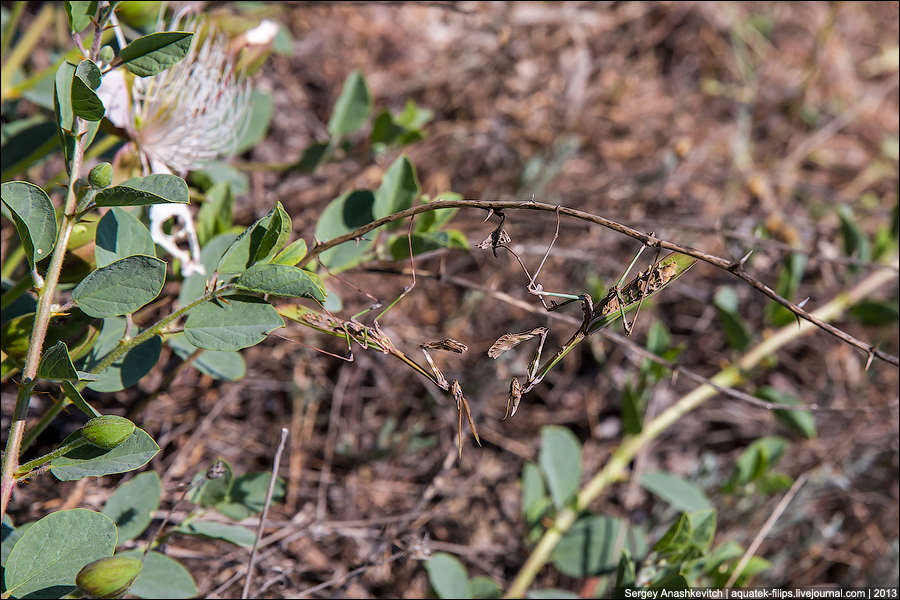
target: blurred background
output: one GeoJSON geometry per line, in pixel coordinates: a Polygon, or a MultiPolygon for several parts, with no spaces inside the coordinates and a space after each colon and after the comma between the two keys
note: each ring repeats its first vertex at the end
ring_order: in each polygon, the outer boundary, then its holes
{"type": "MultiPolygon", "coordinates": [[[[293,218],[294,235],[312,244],[317,219],[331,200],[350,189],[374,188],[401,150],[415,165],[423,193],[457,192],[467,199],[530,199],[577,208],[735,260],[754,250],[746,268],[757,278],[801,301],[814,310],[897,254],[889,239],[898,193],[898,3],[530,3],[314,3],[200,3],[203,12],[224,20],[277,21],[286,37],[254,78],[255,89],[271,97],[271,122],[261,141],[231,162],[249,178],[235,203],[234,222],[249,225],[280,200],[293,218]],[[327,122],[346,76],[356,68],[365,76],[377,111],[401,112],[409,100],[433,113],[419,141],[387,151],[364,141],[309,174],[281,168],[327,136],[327,122]]],[[[355,349],[355,362],[345,363],[308,347],[343,353],[341,342],[294,325],[276,337],[243,352],[248,372],[240,381],[221,383],[188,368],[144,411],[141,422],[163,449],[151,464],[169,484],[188,480],[220,456],[242,471],[269,469],[281,426],[293,432],[283,466],[287,497],[268,514],[281,523],[280,536],[262,554],[267,597],[290,597],[328,581],[313,597],[419,597],[433,594],[423,564],[409,555],[386,563],[396,548],[450,552],[474,575],[488,575],[505,589],[529,553],[519,487],[524,463],[537,460],[542,426],[565,425],[583,442],[585,479],[597,471],[622,439],[622,405],[640,380],[642,357],[597,335],[576,349],[524,400],[516,417],[503,422],[509,378],[525,371],[533,347],[527,345],[494,362],[484,354],[500,334],[550,326],[545,357],[566,341],[576,325],[549,319],[526,291],[522,271],[510,256],[473,248],[494,228],[483,211],[460,210],[450,223],[467,237],[469,249],[440,250],[418,260],[416,289],[380,321],[395,344],[413,354],[420,343],[449,336],[469,345],[468,353],[437,357],[446,376],[460,378],[485,446],[466,442],[461,462],[455,462],[456,409],[421,377],[380,353],[355,349]]],[[[798,433],[767,410],[720,395],[678,422],[636,459],[634,470],[673,472],[703,488],[719,512],[716,544],[731,540],[747,547],[785,491],[723,491],[739,456],[754,440],[775,434],[787,441],[776,471],[809,479],[756,552],[772,563],[753,580],[756,585],[895,585],[898,580],[898,370],[878,359],[866,370],[866,355],[820,330],[786,346],[757,370],[741,390],[823,406],[798,433]]],[[[761,295],[724,272],[701,263],[642,309],[630,339],[645,347],[651,326],[663,324],[680,363],[708,377],[788,320],[761,295]]],[[[541,278],[545,290],[602,295],[640,247],[631,237],[565,218],[541,278]]],[[[178,539],[168,548],[195,576],[203,597],[233,597],[240,583],[228,584],[246,557],[210,542],[178,539]]],[[[408,262],[384,259],[327,282],[344,302],[339,314],[348,317],[371,303],[357,288],[388,302],[409,285],[408,262]]],[[[64,506],[101,506],[118,479],[61,484],[39,479],[22,489],[12,515],[21,522],[64,506]]],[[[622,481],[591,506],[593,512],[628,520],[656,541],[679,513],[638,486],[622,481]]],[[[896,281],[835,325],[898,354],[896,281]]],[[[554,233],[553,214],[509,210],[504,227],[527,265],[538,264],[554,233]]],[[[111,412],[124,412],[170,373],[178,359],[168,355],[135,389],[94,398],[111,412]]],[[[665,377],[643,391],[647,414],[655,415],[694,387],[690,379],[665,377]]],[[[535,584],[592,596],[597,579],[577,579],[547,567],[535,584]]],[[[53,28],[23,68],[36,71],[52,63],[53,28]]],[[[8,383],[3,388],[4,432],[15,394],[8,383]]],[[[12,230],[4,220],[4,252],[12,230]]]]}

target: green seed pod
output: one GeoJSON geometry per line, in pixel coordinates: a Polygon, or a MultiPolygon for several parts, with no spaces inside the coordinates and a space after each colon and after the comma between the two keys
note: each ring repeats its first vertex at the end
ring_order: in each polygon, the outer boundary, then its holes
{"type": "Polygon", "coordinates": [[[101,448],[110,449],[116,447],[131,435],[135,428],[134,423],[124,417],[113,415],[104,415],[90,420],[81,429],[82,435],[92,444],[101,448]]]}
{"type": "Polygon", "coordinates": [[[111,164],[107,162],[102,162],[91,169],[89,173],[89,181],[91,185],[97,188],[104,188],[110,185],[112,180],[113,172],[111,164]]]}
{"type": "Polygon", "coordinates": [[[91,598],[118,598],[124,595],[142,570],[142,563],[141,559],[117,556],[113,556],[94,561],[82,568],[76,577],[76,585],[91,598]]]}
{"type": "Polygon", "coordinates": [[[99,60],[107,64],[111,62],[115,57],[114,51],[110,45],[104,45],[100,50],[98,56],[99,60]]]}

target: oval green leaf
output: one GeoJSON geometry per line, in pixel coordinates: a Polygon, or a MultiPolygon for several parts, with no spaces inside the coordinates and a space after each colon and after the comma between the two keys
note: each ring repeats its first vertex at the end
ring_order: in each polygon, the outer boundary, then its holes
{"type": "Polygon", "coordinates": [[[143,567],[141,572],[128,590],[128,594],[139,598],[154,599],[182,599],[193,598],[197,596],[198,590],[192,577],[185,567],[175,560],[155,551],[150,551],[144,556],[142,550],[134,550],[128,552],[120,553],[116,556],[143,558],[143,567]]]}
{"type": "Polygon", "coordinates": [[[377,219],[410,208],[419,193],[420,189],[415,170],[412,164],[405,155],[401,155],[391,166],[383,176],[381,184],[375,194],[375,200],[373,208],[373,216],[377,219]]]}
{"type": "MultiPolygon", "coordinates": [[[[215,504],[216,510],[233,520],[240,521],[262,511],[267,493],[270,480],[270,473],[264,472],[254,472],[245,474],[235,479],[231,486],[226,499],[215,504]]],[[[285,481],[277,477],[271,502],[279,502],[285,497],[285,481]]]]}
{"type": "MultiPolygon", "coordinates": [[[[103,392],[119,391],[137,383],[156,363],[159,357],[162,343],[159,336],[155,336],[133,348],[113,364],[97,375],[97,379],[89,383],[88,387],[94,391],[103,392]]],[[[106,318],[100,333],[82,367],[83,371],[92,371],[107,354],[114,350],[125,333],[126,324],[123,318],[106,318]]]]}
{"type": "Polygon", "coordinates": [[[582,473],[581,460],[581,446],[579,441],[569,429],[559,426],[546,426],[541,428],[541,449],[539,455],[539,463],[544,475],[554,503],[557,508],[561,508],[567,504],[577,492],[582,473]]]}
{"type": "Polygon", "coordinates": [[[240,273],[256,262],[266,262],[275,255],[290,235],[291,221],[280,202],[263,217],[259,219],[246,229],[228,248],[222,255],[217,264],[216,271],[229,274],[240,273]]]}
{"type": "Polygon", "coordinates": [[[115,524],[109,517],[86,509],[75,509],[51,513],[29,527],[15,545],[9,555],[5,568],[6,594],[19,598],[59,598],[75,590],[75,577],[82,567],[95,560],[111,556],[115,548],[117,535],[115,524]]]}
{"type": "MultiPolygon", "coordinates": [[[[326,241],[350,232],[374,220],[373,211],[375,196],[370,190],[358,190],[341,195],[332,201],[322,213],[317,223],[315,233],[316,238],[322,241],[326,241]]],[[[374,243],[374,237],[372,233],[365,239],[348,241],[322,253],[319,258],[329,269],[340,269],[354,265],[359,259],[374,243]]]]}
{"type": "Polygon", "coordinates": [[[462,599],[471,598],[467,571],[460,561],[453,556],[442,552],[438,552],[428,559],[425,565],[431,584],[439,598],[451,598],[462,599]]]}
{"type": "Polygon", "coordinates": [[[3,183],[0,187],[0,198],[12,215],[16,229],[24,247],[26,256],[31,266],[50,256],[55,245],[57,226],[54,208],[47,194],[39,186],[26,182],[14,181],[3,183]]]}
{"type": "Polygon", "coordinates": [[[152,521],[152,513],[158,508],[162,490],[161,482],[157,472],[150,471],[140,474],[132,480],[119,486],[105,504],[102,513],[113,519],[118,529],[118,546],[134,538],[141,534],[152,521]]]}
{"type": "Polygon", "coordinates": [[[105,114],[105,109],[101,100],[95,91],[100,86],[101,76],[99,68],[91,60],[83,60],[78,65],[72,82],[71,93],[72,108],[75,115],[89,121],[100,121],[105,114]]]}
{"type": "Polygon", "coordinates": [[[149,231],[138,218],[122,208],[113,208],[104,215],[99,222],[96,231],[96,241],[94,253],[97,266],[104,267],[118,260],[129,256],[138,255],[155,256],[155,245],[149,231]]]}
{"type": "Polygon", "coordinates": [[[272,261],[275,264],[294,266],[302,260],[307,255],[307,246],[305,240],[301,238],[293,242],[278,253],[272,261]]]}
{"type": "Polygon", "coordinates": [[[197,347],[212,350],[233,351],[255,345],[264,339],[269,332],[284,326],[283,320],[271,305],[257,298],[234,294],[216,302],[211,301],[197,307],[191,311],[185,325],[185,333],[189,342],[197,347]]]}
{"type": "Polygon", "coordinates": [[[189,203],[189,192],[186,182],[178,176],[167,174],[152,174],[145,177],[133,178],[115,186],[103,189],[96,194],[94,201],[98,207],[113,206],[138,206],[167,203],[189,203]]]}
{"type": "Polygon", "coordinates": [[[354,132],[363,126],[371,113],[372,105],[372,99],[364,79],[360,71],[354,70],[346,79],[328,125],[328,129],[332,136],[341,137],[354,132]]]}
{"type": "Polygon", "coordinates": [[[243,547],[252,547],[255,539],[254,531],[242,526],[208,521],[193,521],[187,524],[184,524],[174,529],[175,532],[190,535],[222,540],[243,547]]]}
{"type": "Polygon", "coordinates": [[[154,257],[140,255],[123,258],[92,272],[79,283],[72,292],[73,299],[83,311],[90,316],[102,318],[129,314],[146,304],[158,296],[165,281],[166,263],[154,257]]]}
{"type": "Polygon", "coordinates": [[[566,532],[554,550],[552,556],[554,565],[565,574],[574,577],[583,578],[616,568],[619,556],[614,554],[619,529],[622,525],[621,520],[604,516],[588,516],[580,519],[566,532]]]}
{"type": "Polygon", "coordinates": [[[135,40],[122,49],[114,64],[124,64],[125,68],[136,75],[142,77],[147,77],[155,75],[167,69],[181,60],[186,56],[190,48],[193,36],[193,32],[179,31],[153,33],[135,40]]]}
{"type": "Polygon", "coordinates": [[[78,375],[69,355],[67,346],[64,342],[58,341],[55,345],[45,350],[42,354],[38,368],[37,375],[39,378],[53,381],[78,381],[78,375]]]}
{"type": "MultiPolygon", "coordinates": [[[[235,351],[225,352],[221,351],[203,350],[190,365],[202,373],[206,374],[217,380],[235,381],[243,378],[246,372],[246,365],[240,353],[235,351]]],[[[186,339],[182,332],[166,338],[166,342],[181,359],[185,360],[198,349],[186,339]]]]}
{"type": "Polygon", "coordinates": [[[98,5],[97,1],[66,1],[64,4],[70,27],[71,34],[77,33],[81,31],[91,24],[91,20],[96,14],[98,5]]]}
{"type": "Polygon", "coordinates": [[[255,264],[246,270],[235,282],[236,288],[244,291],[288,297],[302,297],[311,298],[323,302],[326,296],[324,285],[319,277],[315,274],[296,267],[279,264],[255,264]]]}
{"type": "Polygon", "coordinates": [[[80,447],[50,462],[52,474],[61,481],[79,480],[85,477],[98,477],[106,475],[126,472],[140,468],[152,459],[159,451],[159,447],[149,434],[137,427],[130,437],[114,448],[106,450],[90,445],[80,447]]]}
{"type": "Polygon", "coordinates": [[[711,509],[713,505],[706,496],[702,489],[679,476],[671,473],[659,472],[649,472],[642,475],[639,481],[641,486],[670,504],[679,511],[693,511],[711,509]]]}

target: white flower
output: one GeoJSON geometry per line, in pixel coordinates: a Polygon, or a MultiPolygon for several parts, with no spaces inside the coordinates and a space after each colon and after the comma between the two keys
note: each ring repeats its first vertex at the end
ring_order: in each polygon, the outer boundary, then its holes
{"type": "MultiPolygon", "coordinates": [[[[175,173],[183,177],[188,171],[202,168],[219,158],[233,154],[250,121],[250,83],[235,73],[226,38],[208,30],[206,37],[200,44],[196,33],[190,51],[183,59],[168,69],[153,77],[134,77],[129,90],[125,73],[120,68],[105,74],[98,93],[107,108],[107,118],[115,125],[126,130],[139,154],[145,173],[175,173]]],[[[184,275],[206,272],[199,258],[199,244],[190,211],[186,205],[155,205],[149,210],[153,240],[183,262],[184,275]],[[163,233],[162,224],[170,218],[176,219],[171,236],[163,233]],[[184,239],[188,241],[189,252],[179,248],[177,242],[184,239]]],[[[169,26],[169,31],[179,27],[180,15],[169,26]]],[[[116,28],[120,46],[125,46],[120,30],[116,28]]]]}

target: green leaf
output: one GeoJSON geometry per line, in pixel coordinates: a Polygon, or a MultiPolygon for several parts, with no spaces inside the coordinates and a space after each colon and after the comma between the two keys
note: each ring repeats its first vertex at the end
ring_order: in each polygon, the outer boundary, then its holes
{"type": "Polygon", "coordinates": [[[233,351],[252,346],[264,340],[267,334],[276,329],[284,326],[283,320],[271,305],[255,297],[239,295],[232,295],[219,302],[208,302],[197,307],[191,311],[185,324],[185,333],[189,342],[200,348],[223,351],[233,351]]]}
{"type": "Polygon", "coordinates": [[[756,440],[742,452],[737,461],[735,473],[726,485],[726,491],[732,491],[734,487],[744,485],[758,479],[776,463],[790,443],[786,439],[776,436],[767,436],[756,440]]]}
{"type": "Polygon", "coordinates": [[[370,135],[370,139],[373,144],[381,144],[390,145],[397,141],[406,131],[404,127],[396,123],[389,111],[385,109],[378,114],[374,120],[372,130],[370,135]]]}
{"type": "Polygon", "coordinates": [[[691,533],[690,544],[702,555],[708,552],[712,544],[716,528],[716,511],[711,509],[693,511],[686,514],[691,525],[691,533]]]}
{"type": "Polygon", "coordinates": [[[294,167],[297,171],[308,174],[314,172],[317,167],[328,157],[331,146],[327,143],[313,143],[304,150],[299,160],[294,167]]]}
{"type": "Polygon", "coordinates": [[[173,530],[175,532],[190,535],[222,540],[243,547],[252,547],[255,539],[255,535],[253,531],[243,526],[207,521],[202,521],[196,520],[189,523],[181,525],[173,530]]]}
{"type": "Polygon", "coordinates": [[[270,262],[284,245],[290,237],[292,226],[291,219],[280,202],[277,202],[271,213],[271,220],[262,239],[259,244],[253,262],[262,263],[266,263],[270,262]]]}
{"type": "Polygon", "coordinates": [[[565,533],[553,552],[552,557],[554,565],[563,573],[572,577],[583,578],[614,569],[619,557],[614,555],[617,537],[622,524],[620,519],[592,515],[578,519],[572,527],[565,533]]]}
{"type": "MultiPolygon", "coordinates": [[[[401,155],[391,166],[383,176],[381,184],[375,194],[375,200],[372,211],[375,218],[381,218],[411,207],[420,190],[419,185],[414,167],[405,155],[401,155]]],[[[403,224],[398,222],[398,226],[403,224]]]]}
{"type": "Polygon", "coordinates": [[[502,594],[502,590],[494,580],[485,576],[476,576],[468,581],[469,594],[471,598],[484,599],[500,598],[502,594]]]}
{"type": "Polygon", "coordinates": [[[129,314],[143,306],[158,296],[165,281],[166,263],[154,257],[139,255],[120,259],[94,271],[84,278],[72,292],[72,297],[82,311],[90,316],[102,318],[129,314]]]}
{"type": "Polygon", "coordinates": [[[356,131],[363,126],[371,113],[372,105],[372,99],[364,79],[360,71],[354,70],[346,79],[328,125],[328,130],[333,137],[342,137],[356,131]]]}
{"type": "Polygon", "coordinates": [[[101,81],[101,73],[96,64],[89,60],[83,60],[78,65],[72,82],[71,93],[72,107],[75,115],[89,121],[100,121],[105,114],[105,108],[95,90],[99,88],[101,81]]]}
{"type": "Polygon", "coordinates": [[[98,3],[95,1],[66,1],[64,4],[70,27],[71,33],[77,33],[85,29],[91,22],[92,17],[96,16],[98,3]]]}
{"type": "Polygon", "coordinates": [[[63,61],[58,68],[55,75],[54,84],[54,109],[60,130],[60,136],[62,136],[62,132],[72,133],[74,126],[74,113],[72,105],[72,84],[76,69],[76,65],[71,64],[67,61],[63,61]]]}
{"type": "Polygon", "coordinates": [[[64,342],[59,341],[53,346],[44,350],[41,357],[37,373],[38,378],[53,381],[78,381],[78,375],[69,355],[67,346],[64,342]]]}
{"type": "MultiPolygon", "coordinates": [[[[784,264],[780,272],[778,282],[776,286],[776,293],[789,300],[793,300],[797,293],[804,271],[807,260],[806,255],[794,252],[784,259],[784,264]]],[[[786,308],[771,300],[766,307],[766,315],[769,321],[779,327],[796,320],[795,315],[786,308]]]]}
{"type": "Polygon", "coordinates": [[[192,483],[195,487],[191,490],[187,496],[188,500],[203,507],[212,507],[221,502],[226,500],[233,484],[234,478],[233,470],[229,462],[220,458],[218,462],[222,469],[222,474],[218,477],[214,479],[208,479],[204,473],[198,474],[192,483]],[[202,480],[202,484],[197,485],[198,480],[202,480]]]}
{"type": "Polygon", "coordinates": [[[220,181],[206,191],[207,201],[202,204],[198,212],[196,223],[197,236],[201,246],[205,246],[209,240],[231,228],[234,197],[229,183],[220,181]]]}
{"type": "Polygon", "coordinates": [[[7,560],[5,572],[6,593],[17,598],[59,598],[75,590],[75,576],[87,564],[101,558],[111,556],[115,548],[117,535],[115,524],[106,516],[96,512],[81,508],[51,513],[30,526],[14,546],[7,560]]]}
{"type": "Polygon", "coordinates": [[[581,446],[579,441],[569,429],[559,426],[543,426],[541,430],[541,449],[539,453],[539,463],[543,472],[554,503],[557,508],[562,508],[573,498],[578,489],[582,473],[581,460],[581,446]]]}
{"type": "Polygon", "coordinates": [[[685,577],[679,573],[675,572],[666,572],[661,578],[654,582],[650,587],[650,589],[657,590],[684,590],[690,587],[685,577]]]}
{"type": "Polygon", "coordinates": [[[450,554],[438,552],[426,561],[425,566],[431,584],[439,598],[467,599],[472,597],[470,592],[467,571],[460,561],[450,554]]]}
{"type": "Polygon", "coordinates": [[[844,252],[849,257],[854,257],[860,260],[867,261],[871,259],[871,249],[869,240],[865,233],[861,230],[856,221],[852,211],[847,205],[841,204],[838,208],[838,215],[840,219],[840,229],[843,240],[844,252]]]}
{"type": "Polygon", "coordinates": [[[272,261],[275,264],[294,266],[300,262],[307,255],[307,246],[305,241],[301,238],[293,242],[276,255],[272,261]]]}
{"type": "Polygon", "coordinates": [[[614,589],[617,591],[612,595],[615,597],[622,597],[625,589],[631,588],[635,586],[636,578],[636,573],[634,563],[628,550],[623,549],[616,571],[616,579],[614,589]]]}
{"type": "Polygon", "coordinates": [[[640,485],[670,504],[675,508],[682,511],[693,511],[713,508],[712,504],[706,496],[702,489],[679,476],[671,473],[659,472],[650,472],[642,475],[640,479],[640,485]]]}
{"type": "Polygon", "coordinates": [[[401,260],[409,257],[409,247],[411,242],[413,254],[417,255],[441,248],[450,248],[469,249],[468,241],[463,233],[454,229],[442,231],[431,231],[424,233],[414,233],[408,239],[406,235],[398,235],[392,239],[389,245],[390,253],[395,260],[401,260]]]}
{"type": "Polygon", "coordinates": [[[49,157],[52,152],[57,149],[59,142],[56,125],[52,122],[43,120],[38,117],[19,130],[5,137],[0,154],[0,179],[7,180],[24,171],[41,160],[49,157]]]}
{"type": "Polygon", "coordinates": [[[136,558],[143,558],[143,567],[141,572],[128,590],[129,595],[147,599],[182,599],[193,598],[198,595],[198,590],[194,581],[187,569],[174,559],[155,551],[149,551],[145,557],[140,549],[117,554],[121,556],[136,558]]]}
{"type": "Polygon", "coordinates": [[[689,550],[689,546],[693,532],[690,520],[687,514],[682,514],[679,518],[666,532],[654,546],[653,550],[662,554],[674,561],[676,557],[685,553],[689,550]]]}
{"type": "MultiPolygon", "coordinates": [[[[69,381],[63,381],[60,385],[64,394],[78,409],[91,418],[101,416],[100,413],[84,400],[79,390],[69,381]]],[[[79,378],[84,380],[83,373],[79,372],[79,378]]]]}
{"type": "MultiPolygon", "coordinates": [[[[779,409],[774,411],[775,417],[789,428],[811,439],[816,437],[816,429],[815,418],[811,411],[805,410],[783,410],[779,409]]],[[[756,391],[755,395],[760,398],[776,404],[801,404],[800,400],[793,395],[782,392],[774,387],[764,386],[756,391]]]]}
{"type": "Polygon", "coordinates": [[[114,520],[118,529],[118,545],[135,538],[143,532],[152,521],[152,514],[159,506],[162,489],[161,481],[158,474],[152,470],[138,475],[130,481],[120,485],[105,503],[102,513],[114,520]]]}
{"type": "Polygon", "coordinates": [[[61,481],[79,480],[85,477],[98,477],[111,474],[122,473],[138,469],[148,463],[159,451],[159,445],[143,430],[137,427],[132,435],[119,445],[109,450],[90,445],[80,447],[50,462],[52,474],[61,481]]]}
{"type": "MultiPolygon", "coordinates": [[[[766,560],[760,557],[752,556],[747,562],[740,574],[735,581],[734,587],[739,588],[745,586],[750,578],[757,574],[770,568],[771,564],[766,560]]],[[[739,561],[734,561],[730,568],[725,571],[717,571],[714,577],[714,585],[717,587],[723,587],[727,581],[729,581],[739,561]]]]}
{"type": "Polygon", "coordinates": [[[105,267],[117,260],[130,256],[138,255],[155,256],[155,245],[149,231],[140,220],[128,211],[120,208],[112,208],[99,221],[96,231],[96,243],[94,251],[95,260],[98,267],[105,267]]]}
{"type": "Polygon", "coordinates": [[[249,193],[249,179],[246,173],[239,170],[227,163],[222,161],[215,161],[200,169],[194,170],[190,172],[190,178],[191,182],[208,193],[210,188],[214,185],[220,183],[226,183],[230,184],[233,195],[238,196],[243,196],[249,193]]]}
{"type": "Polygon", "coordinates": [[[178,176],[167,174],[152,174],[147,176],[130,179],[116,186],[106,188],[98,192],[95,197],[95,202],[98,207],[113,206],[138,206],[167,203],[189,203],[189,192],[186,182],[178,176]]]}
{"type": "Polygon", "coordinates": [[[750,331],[738,311],[738,302],[737,295],[733,287],[724,286],[719,288],[714,297],[713,302],[717,309],[719,319],[729,345],[736,350],[743,350],[748,346],[752,338],[750,331]]]}
{"type": "Polygon", "coordinates": [[[250,113],[249,122],[240,142],[236,146],[234,154],[238,155],[242,154],[260,142],[265,136],[270,124],[274,109],[272,97],[268,94],[259,90],[254,89],[251,94],[250,101],[251,112],[250,113]]]}
{"type": "Polygon", "coordinates": [[[57,226],[54,208],[47,194],[39,187],[27,182],[15,181],[3,183],[0,187],[0,197],[12,216],[16,229],[25,251],[25,255],[32,267],[38,262],[50,256],[55,245],[57,226]]]}
{"type": "Polygon", "coordinates": [[[183,59],[189,51],[194,33],[173,31],[153,33],[135,40],[121,50],[114,64],[123,63],[126,69],[140,77],[149,77],[162,72],[183,59]]]}
{"type": "MultiPolygon", "coordinates": [[[[221,351],[203,350],[201,354],[194,359],[192,366],[202,373],[206,374],[217,380],[235,381],[243,378],[246,373],[245,363],[240,353],[235,351],[225,352],[221,351]]],[[[180,359],[185,360],[198,349],[186,339],[184,332],[167,337],[166,342],[173,350],[180,359]]]]}
{"type": "Polygon", "coordinates": [[[900,308],[896,299],[889,301],[862,300],[849,309],[850,315],[861,324],[874,327],[890,325],[900,319],[900,308]]]}
{"type": "Polygon", "coordinates": [[[221,257],[215,270],[221,273],[229,274],[240,273],[256,262],[269,262],[281,248],[290,235],[291,223],[290,218],[279,201],[264,217],[259,219],[246,229],[231,245],[221,257]]]}
{"type": "Polygon", "coordinates": [[[325,299],[325,288],[320,278],[315,274],[296,267],[279,264],[255,264],[242,273],[235,282],[236,288],[243,291],[287,297],[303,297],[316,299],[322,303],[325,299]]]}
{"type": "Polygon", "coordinates": [[[546,508],[546,503],[549,499],[546,494],[542,475],[537,464],[528,461],[523,467],[522,476],[522,498],[521,507],[522,513],[528,523],[534,523],[540,518],[540,514],[536,515],[535,513],[538,508],[546,508]]]}
{"type": "MultiPolygon", "coordinates": [[[[215,504],[216,510],[233,520],[240,521],[262,511],[267,493],[271,474],[264,472],[246,473],[235,479],[232,484],[225,500],[215,504]]],[[[285,481],[277,477],[273,492],[272,503],[279,502],[285,497],[285,481]]]]}
{"type": "MultiPolygon", "coordinates": [[[[444,208],[429,211],[416,216],[414,231],[420,233],[436,230],[448,222],[455,215],[458,210],[457,208],[444,208]]],[[[451,192],[444,192],[436,196],[434,200],[462,200],[462,195],[451,192]]],[[[427,196],[421,196],[422,204],[428,204],[430,201],[427,196]]]]}
{"type": "MultiPolygon", "coordinates": [[[[159,358],[162,343],[159,336],[155,336],[129,350],[126,354],[100,373],[95,381],[88,384],[89,389],[100,392],[110,392],[122,390],[133,385],[151,370],[159,358]]],[[[126,324],[125,319],[115,318],[104,319],[102,330],[85,361],[81,370],[92,371],[108,353],[114,350],[125,334],[126,324]]]]}
{"type": "MultiPolygon", "coordinates": [[[[322,213],[316,225],[315,236],[318,240],[327,241],[350,232],[373,221],[374,194],[368,190],[358,190],[346,193],[333,200],[322,213]]],[[[353,266],[374,243],[374,234],[369,234],[368,238],[348,241],[324,252],[318,257],[328,268],[334,270],[353,266]]]]}

